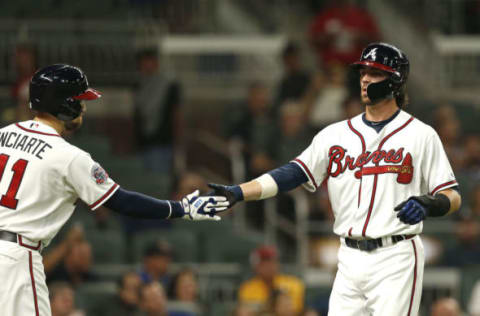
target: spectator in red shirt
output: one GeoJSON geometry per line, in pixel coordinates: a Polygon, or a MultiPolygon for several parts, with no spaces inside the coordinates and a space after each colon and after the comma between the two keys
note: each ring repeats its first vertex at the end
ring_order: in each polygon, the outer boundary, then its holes
{"type": "Polygon", "coordinates": [[[333,63],[350,64],[357,60],[361,54],[362,50],[368,43],[378,41],[380,37],[378,28],[374,19],[366,10],[351,3],[347,0],[333,0],[314,19],[309,32],[310,40],[317,54],[318,60],[322,66],[333,63]]]}

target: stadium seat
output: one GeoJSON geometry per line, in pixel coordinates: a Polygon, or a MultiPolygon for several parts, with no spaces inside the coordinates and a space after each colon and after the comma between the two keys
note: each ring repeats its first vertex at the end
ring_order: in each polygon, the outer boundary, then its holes
{"type": "Polygon", "coordinates": [[[473,265],[466,267],[462,267],[461,273],[462,273],[460,293],[459,294],[461,306],[465,308],[467,307],[474,287],[477,282],[480,282],[480,265],[473,265]]]}
{"type": "Polygon", "coordinates": [[[106,305],[113,301],[113,299],[117,292],[117,284],[114,282],[93,282],[91,283],[86,283],[79,286],[75,289],[75,298],[76,306],[86,311],[86,314],[90,316],[100,316],[104,315],[102,312],[105,305],[106,305]]]}
{"type": "Polygon", "coordinates": [[[132,253],[134,262],[139,262],[142,260],[145,249],[152,243],[161,240],[167,241],[171,246],[173,253],[173,258],[174,262],[198,262],[198,258],[197,235],[186,230],[178,229],[167,229],[163,230],[154,230],[136,233],[133,235],[132,246],[132,253]]]}
{"type": "Polygon", "coordinates": [[[253,234],[240,235],[231,231],[217,234],[205,235],[203,239],[204,244],[205,262],[243,263],[248,263],[251,251],[263,242],[263,237],[253,234]]]}
{"type": "Polygon", "coordinates": [[[126,239],[123,231],[115,230],[109,230],[103,231],[97,229],[93,230],[86,230],[86,237],[92,246],[93,257],[96,264],[115,263],[122,263],[126,261],[126,239]]]}

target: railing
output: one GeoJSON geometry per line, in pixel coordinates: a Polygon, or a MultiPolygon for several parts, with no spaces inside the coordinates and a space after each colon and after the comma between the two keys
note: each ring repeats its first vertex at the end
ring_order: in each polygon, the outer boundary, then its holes
{"type": "Polygon", "coordinates": [[[237,100],[245,96],[245,87],[253,81],[262,81],[268,86],[272,86],[281,75],[278,57],[285,43],[286,39],[282,36],[277,35],[271,36],[198,36],[169,36],[163,38],[159,45],[163,58],[162,64],[167,65],[175,71],[176,77],[185,85],[188,99],[212,99],[216,101],[226,101],[237,100]]]}
{"type": "Polygon", "coordinates": [[[0,56],[5,62],[0,64],[0,83],[12,83],[15,78],[14,52],[16,45],[28,43],[34,50],[37,56],[37,65],[42,66],[54,63],[68,63],[80,66],[89,74],[89,78],[92,83],[109,85],[116,84],[124,85],[134,83],[136,71],[135,53],[142,47],[156,45],[159,38],[163,33],[162,27],[156,22],[147,20],[137,21],[117,21],[67,20],[15,20],[1,19],[0,24],[0,56]]]}

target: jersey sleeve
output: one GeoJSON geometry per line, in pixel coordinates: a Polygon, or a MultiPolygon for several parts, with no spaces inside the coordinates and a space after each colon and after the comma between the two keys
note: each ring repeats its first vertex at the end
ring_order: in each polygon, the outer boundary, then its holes
{"type": "Polygon", "coordinates": [[[309,191],[314,193],[326,177],[328,155],[327,150],[327,144],[325,141],[325,129],[315,136],[311,144],[296,158],[292,162],[296,163],[304,172],[308,179],[309,180],[302,185],[309,191]]]}
{"type": "Polygon", "coordinates": [[[86,153],[83,152],[76,156],[69,165],[67,171],[67,181],[78,195],[92,210],[96,209],[109,199],[119,187],[108,175],[106,171],[86,153]]]}
{"type": "Polygon", "coordinates": [[[440,191],[451,187],[458,186],[458,184],[456,180],[452,169],[441,141],[437,133],[433,132],[426,144],[424,158],[422,164],[422,174],[428,188],[428,193],[434,195],[440,191]]]}

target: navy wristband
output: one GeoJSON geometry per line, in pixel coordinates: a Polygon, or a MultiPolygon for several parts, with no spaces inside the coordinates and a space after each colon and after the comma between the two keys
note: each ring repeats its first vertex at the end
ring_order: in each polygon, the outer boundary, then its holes
{"type": "Polygon", "coordinates": [[[244,199],[243,193],[242,190],[239,185],[235,185],[230,187],[233,194],[237,202],[238,201],[243,201],[244,199]]]}
{"type": "Polygon", "coordinates": [[[171,205],[172,209],[172,211],[169,218],[180,218],[184,216],[185,214],[185,212],[183,207],[181,203],[177,201],[169,201],[171,205]]]}
{"type": "Polygon", "coordinates": [[[440,217],[445,215],[449,212],[451,205],[450,199],[445,195],[440,193],[432,197],[432,203],[431,207],[428,208],[427,216],[430,217],[440,217]]]}

